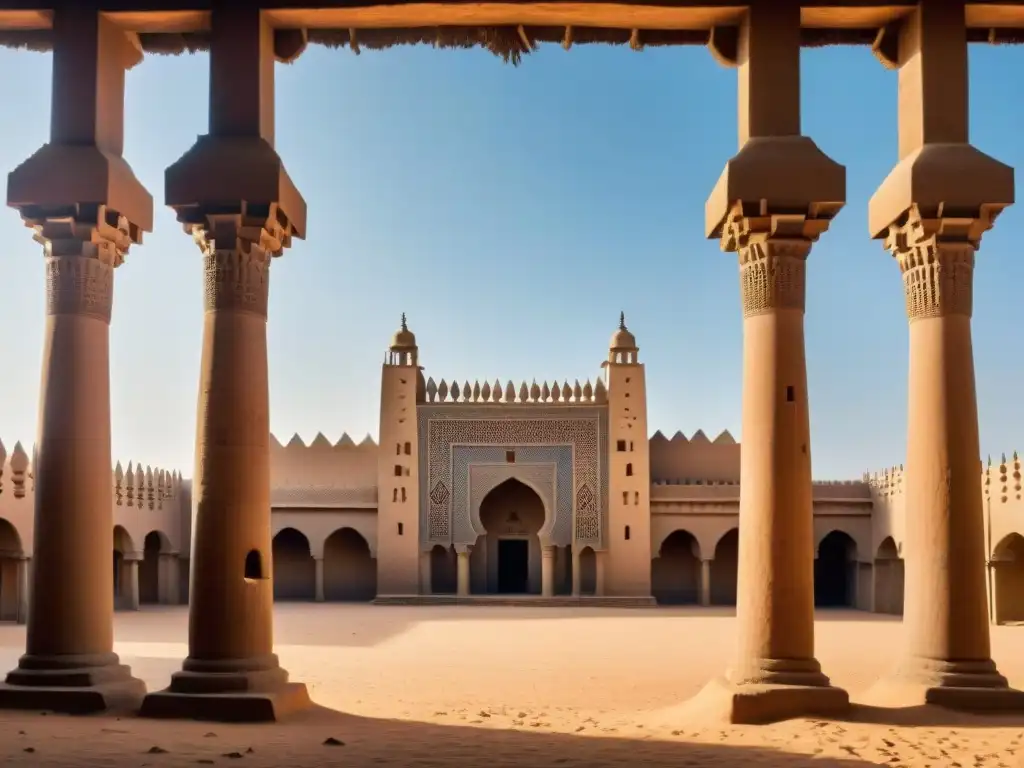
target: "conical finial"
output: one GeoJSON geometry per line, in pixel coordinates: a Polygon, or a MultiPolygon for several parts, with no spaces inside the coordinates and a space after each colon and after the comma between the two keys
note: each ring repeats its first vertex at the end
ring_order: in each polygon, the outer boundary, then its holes
{"type": "Polygon", "coordinates": [[[408,331],[406,313],[403,312],[401,315],[401,331],[408,331]]]}
{"type": "Polygon", "coordinates": [[[626,328],[624,316],[624,311],[620,311],[620,315],[619,328],[621,330],[626,330],[626,328]]]}

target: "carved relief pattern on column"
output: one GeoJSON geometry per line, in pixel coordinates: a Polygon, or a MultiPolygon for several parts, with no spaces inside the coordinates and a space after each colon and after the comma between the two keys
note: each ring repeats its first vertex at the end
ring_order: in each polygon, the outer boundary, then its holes
{"type": "Polygon", "coordinates": [[[806,260],[811,244],[808,240],[759,238],[740,248],[739,255],[742,306],[744,317],[760,314],[775,309],[797,309],[803,311],[805,307],[805,286],[806,260]]]}
{"type": "Polygon", "coordinates": [[[269,292],[269,271],[271,258],[281,255],[288,237],[287,228],[273,218],[250,217],[242,213],[206,215],[206,224],[192,226],[193,236],[204,255],[204,279],[205,307],[207,311],[221,310],[250,312],[266,318],[269,292]]]}
{"type": "Polygon", "coordinates": [[[126,219],[102,206],[89,210],[83,208],[70,215],[26,217],[26,221],[35,231],[35,238],[45,248],[46,296],[47,315],[69,314],[86,316],[110,323],[113,298],[114,269],[122,263],[132,242],[130,225],[126,219]]]}
{"type": "Polygon", "coordinates": [[[905,222],[891,225],[885,245],[897,260],[903,277],[907,316],[910,321],[925,318],[958,315],[971,317],[973,309],[973,276],[975,257],[982,233],[991,226],[992,217],[981,211],[977,217],[964,218],[938,217],[925,219],[915,205],[910,212],[905,222]]]}
{"type": "Polygon", "coordinates": [[[743,313],[747,317],[778,309],[791,309],[804,310],[806,289],[806,263],[813,241],[828,227],[828,220],[815,218],[808,214],[781,214],[745,215],[742,204],[737,204],[723,226],[721,241],[722,250],[738,252],[743,313]]]}

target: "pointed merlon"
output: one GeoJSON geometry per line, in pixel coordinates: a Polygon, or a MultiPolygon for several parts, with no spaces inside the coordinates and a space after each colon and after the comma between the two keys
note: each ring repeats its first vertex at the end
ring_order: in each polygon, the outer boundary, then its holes
{"type": "Polygon", "coordinates": [[[318,432],[314,439],[310,445],[311,448],[318,448],[322,449],[331,447],[329,440],[324,436],[322,432],[318,432]]]}
{"type": "Polygon", "coordinates": [[[343,432],[342,436],[336,444],[336,447],[344,446],[345,447],[355,447],[355,444],[351,437],[346,433],[348,432],[343,432]]]}
{"type": "Polygon", "coordinates": [[[377,447],[377,444],[369,433],[367,433],[363,440],[359,443],[359,447],[377,447]]]}
{"type": "Polygon", "coordinates": [[[279,448],[283,447],[281,443],[272,432],[270,435],[270,442],[271,448],[279,448]]]}
{"type": "Polygon", "coordinates": [[[690,443],[710,443],[709,439],[703,431],[702,429],[698,429],[690,439],[690,443]]]}
{"type": "Polygon", "coordinates": [[[677,431],[673,436],[671,440],[672,443],[685,443],[689,442],[686,437],[681,431],[677,431]]]}
{"type": "Polygon", "coordinates": [[[721,432],[715,439],[713,443],[717,445],[735,445],[736,441],[727,429],[721,432]]]}
{"type": "Polygon", "coordinates": [[[651,436],[650,441],[652,442],[656,441],[667,442],[668,440],[663,433],[659,429],[651,436]]]}
{"type": "Polygon", "coordinates": [[[28,456],[25,451],[20,441],[16,443],[11,456],[11,467],[13,471],[18,472],[24,471],[28,468],[29,462],[28,456]]]}
{"type": "Polygon", "coordinates": [[[288,442],[287,447],[292,448],[299,448],[297,447],[305,448],[306,446],[304,442],[296,431],[288,442]]]}

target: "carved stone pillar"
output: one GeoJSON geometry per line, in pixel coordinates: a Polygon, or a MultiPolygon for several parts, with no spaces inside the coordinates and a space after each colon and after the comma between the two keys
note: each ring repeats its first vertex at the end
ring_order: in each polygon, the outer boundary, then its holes
{"type": "Polygon", "coordinates": [[[122,157],[124,69],[140,59],[123,32],[87,4],[65,4],[53,12],[53,92],[50,141],[8,176],[8,204],[18,209],[44,250],[47,295],[35,473],[34,540],[26,651],[0,688],[0,707],[82,712],[136,706],[146,690],[113,651],[113,576],[111,564],[112,512],[109,357],[109,329],[113,299],[114,270],[152,222],[152,200],[122,157]]]}
{"type": "Polygon", "coordinates": [[[201,250],[204,271],[205,309],[193,494],[195,509],[189,619],[189,654],[167,690],[147,695],[141,713],[146,716],[241,721],[274,720],[311,703],[304,685],[290,682],[273,651],[267,309],[271,258],[280,255],[305,228],[305,206],[273,147],[273,34],[261,11],[252,7],[216,5],[211,14],[210,131],[167,171],[165,197],[201,250]]]}
{"type": "Polygon", "coordinates": [[[577,598],[581,596],[581,585],[582,581],[581,568],[581,559],[579,546],[574,544],[570,547],[572,562],[572,596],[577,598]]]}
{"type": "Polygon", "coordinates": [[[472,591],[470,587],[471,581],[470,557],[472,549],[472,545],[456,545],[457,563],[457,596],[462,597],[468,597],[472,591]]]}
{"type": "Polygon", "coordinates": [[[542,597],[550,597],[554,596],[555,556],[555,545],[542,545],[541,572],[542,597]]]}
{"type": "Polygon", "coordinates": [[[178,553],[173,552],[169,553],[161,553],[159,557],[159,571],[158,582],[159,594],[158,598],[160,603],[170,605],[177,605],[181,603],[180,592],[180,563],[178,553]]]}
{"type": "Polygon", "coordinates": [[[428,595],[432,594],[431,553],[427,552],[420,552],[419,559],[420,557],[419,568],[420,576],[419,595],[428,595]]]}
{"type": "Polygon", "coordinates": [[[325,602],[324,581],[324,556],[315,557],[315,602],[325,602]]]}
{"type": "Polygon", "coordinates": [[[125,610],[138,611],[140,607],[139,574],[139,564],[142,556],[137,556],[132,558],[125,558],[124,563],[124,578],[125,580],[123,584],[125,610]]]}
{"type": "Polygon", "coordinates": [[[985,546],[980,453],[971,328],[974,259],[982,237],[1000,211],[1014,202],[1014,170],[970,146],[965,6],[961,3],[922,4],[904,19],[893,45],[897,59],[886,63],[899,67],[899,162],[869,202],[871,236],[882,240],[898,262],[903,278],[910,335],[907,455],[903,480],[905,499],[905,595],[903,621],[907,645],[894,671],[864,696],[873,704],[907,706],[934,704],[965,710],[1024,710],[1024,693],[1011,689],[992,661],[986,606],[985,546]]]}
{"type": "Polygon", "coordinates": [[[31,558],[25,557],[18,562],[18,605],[17,624],[26,624],[28,619],[30,596],[31,558]]]}
{"type": "Polygon", "coordinates": [[[712,560],[707,559],[701,559],[700,587],[700,605],[705,606],[710,606],[711,602],[711,572],[710,568],[712,560]]]}
{"type": "Polygon", "coordinates": [[[846,692],[831,686],[814,655],[812,496],[811,452],[804,338],[805,264],[812,245],[845,203],[845,169],[826,156],[810,139],[800,135],[800,4],[757,1],[751,4],[741,25],[738,44],[739,152],[728,163],[706,205],[707,236],[718,239],[724,251],[738,253],[743,325],[743,396],[736,655],[724,678],[711,682],[686,708],[688,716],[740,723],[758,723],[811,715],[830,715],[844,710],[849,704],[846,692]]]}

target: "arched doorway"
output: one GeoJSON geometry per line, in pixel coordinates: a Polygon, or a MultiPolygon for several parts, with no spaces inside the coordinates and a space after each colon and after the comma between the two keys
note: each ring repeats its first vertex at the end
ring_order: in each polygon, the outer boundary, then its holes
{"type": "Polygon", "coordinates": [[[737,528],[733,528],[722,536],[716,544],[714,558],[710,566],[710,599],[712,605],[729,606],[735,606],[737,598],[737,586],[739,533],[737,528]]]}
{"type": "Polygon", "coordinates": [[[856,568],[856,544],[848,534],[838,530],[834,530],[824,537],[818,547],[818,552],[814,564],[814,595],[816,607],[853,607],[855,602],[856,568]]]}
{"type": "Polygon", "coordinates": [[[899,554],[897,545],[892,537],[886,537],[880,545],[876,553],[874,565],[874,612],[895,615],[903,615],[904,587],[904,563],[899,554]]]}
{"type": "Polygon", "coordinates": [[[435,545],[431,550],[430,555],[431,594],[455,594],[457,590],[457,569],[456,554],[454,548],[450,546],[435,545]]]}
{"type": "Polygon", "coordinates": [[[584,596],[594,596],[597,592],[597,569],[596,552],[589,546],[585,546],[579,554],[580,584],[580,594],[584,596]]]}
{"type": "Polygon", "coordinates": [[[139,566],[139,599],[142,604],[156,604],[160,602],[160,557],[162,553],[169,551],[169,545],[164,535],[159,531],[152,531],[144,538],[143,558],[139,566]]]}
{"type": "Polygon", "coordinates": [[[288,527],[279,531],[274,537],[272,543],[273,583],[273,592],[275,601],[314,601],[316,596],[316,565],[311,553],[310,543],[307,537],[295,528],[288,527]]]}
{"type": "Polygon", "coordinates": [[[133,540],[124,527],[116,525],[113,532],[113,544],[112,563],[114,587],[114,606],[116,610],[132,610],[137,608],[138,592],[138,579],[137,560],[134,559],[136,551],[133,540]]]}
{"type": "Polygon", "coordinates": [[[24,620],[21,596],[25,586],[20,583],[26,575],[21,568],[24,554],[20,537],[13,525],[7,520],[0,517],[0,621],[15,621],[24,620]]]}
{"type": "Polygon", "coordinates": [[[1016,533],[1011,533],[1000,541],[993,554],[994,570],[994,619],[996,623],[1024,622],[1024,537],[1016,533]]]}
{"type": "Polygon", "coordinates": [[[661,546],[657,557],[653,558],[651,568],[652,594],[659,604],[699,604],[701,587],[700,580],[701,567],[699,553],[699,546],[694,536],[686,530],[676,530],[665,539],[661,546]]]}
{"type": "Polygon", "coordinates": [[[538,534],[544,523],[545,513],[543,502],[534,490],[515,478],[510,478],[492,489],[481,502],[478,519],[486,532],[479,539],[471,554],[471,593],[510,594],[541,594],[541,552],[538,534]]]}
{"type": "Polygon", "coordinates": [[[368,542],[360,533],[348,527],[335,530],[324,543],[324,598],[329,601],[370,601],[376,597],[377,589],[376,561],[372,556],[368,542]]]}

